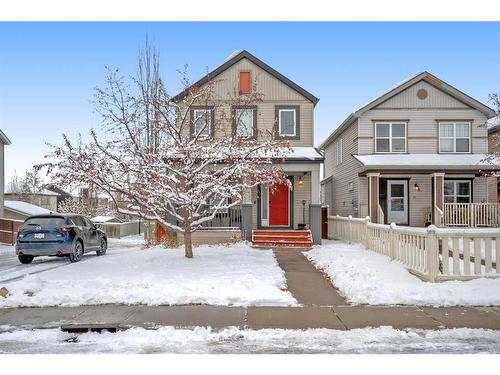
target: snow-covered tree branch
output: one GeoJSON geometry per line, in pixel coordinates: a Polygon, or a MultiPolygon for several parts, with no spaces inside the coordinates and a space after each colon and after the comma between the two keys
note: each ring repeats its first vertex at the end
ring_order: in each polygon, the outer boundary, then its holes
{"type": "MultiPolygon", "coordinates": [[[[250,94],[241,95],[235,91],[230,100],[219,100],[217,96],[217,79],[210,79],[200,87],[191,85],[185,75],[181,76],[185,85],[182,95],[173,97],[168,94],[160,73],[158,56],[149,46],[139,57],[137,76],[126,80],[118,70],[109,70],[105,87],[96,89],[95,103],[97,112],[102,116],[102,132],[91,130],[91,140],[85,143],[81,138],[75,142],[63,135],[64,143],[53,148],[48,162],[39,167],[47,167],[52,179],[66,185],[77,184],[90,184],[114,199],[120,213],[158,222],[164,227],[183,233],[186,257],[193,257],[191,234],[218,213],[241,203],[244,191],[263,183],[289,183],[285,175],[273,160],[285,157],[291,152],[288,143],[275,136],[274,131],[261,131],[251,138],[235,132],[235,126],[245,112],[234,110],[248,108],[262,100],[256,89],[250,94]]],[[[266,128],[275,129],[275,124],[269,124],[266,128]]]]}

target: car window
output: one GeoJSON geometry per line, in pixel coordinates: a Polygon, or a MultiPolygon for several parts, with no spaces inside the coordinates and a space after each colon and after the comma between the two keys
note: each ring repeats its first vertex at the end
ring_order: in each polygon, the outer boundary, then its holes
{"type": "Polygon", "coordinates": [[[83,217],[84,223],[85,221],[85,226],[89,228],[95,227],[94,226],[93,222],[89,219],[85,217],[83,217]]]}
{"type": "Polygon", "coordinates": [[[84,222],[82,218],[78,216],[75,216],[71,218],[71,220],[74,224],[76,226],[81,227],[85,226],[84,222]]]}
{"type": "Polygon", "coordinates": [[[33,226],[50,227],[54,227],[61,226],[65,224],[65,222],[64,218],[60,217],[35,217],[33,218],[29,218],[25,221],[23,225],[26,226],[33,226]]]}

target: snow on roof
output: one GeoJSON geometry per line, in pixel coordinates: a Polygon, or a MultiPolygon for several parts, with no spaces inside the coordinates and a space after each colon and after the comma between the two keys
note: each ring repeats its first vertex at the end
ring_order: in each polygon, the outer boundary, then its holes
{"type": "Polygon", "coordinates": [[[404,168],[421,169],[427,169],[435,167],[445,169],[496,169],[500,167],[485,160],[488,156],[484,154],[376,154],[374,155],[353,155],[358,160],[367,168],[375,168],[398,169],[404,168]]]}
{"type": "Polygon", "coordinates": [[[323,160],[324,158],[322,154],[314,147],[291,147],[292,151],[291,155],[286,157],[288,158],[286,159],[300,159],[319,160],[323,160]]]}
{"type": "Polygon", "coordinates": [[[36,193],[24,193],[16,191],[13,191],[9,188],[7,188],[5,192],[5,194],[21,194],[40,195],[57,196],[61,195],[57,193],[49,190],[48,189],[44,189],[36,193]]]}
{"type": "Polygon", "coordinates": [[[118,220],[113,216],[97,216],[90,219],[94,222],[102,223],[107,222],[113,220],[118,220]]]}
{"type": "Polygon", "coordinates": [[[4,203],[5,208],[28,216],[33,215],[48,214],[52,212],[47,209],[31,204],[26,202],[6,200],[4,203]]]}
{"type": "Polygon", "coordinates": [[[487,127],[489,132],[491,132],[495,131],[500,128],[500,116],[495,116],[497,117],[490,118],[487,122],[487,127]]]}

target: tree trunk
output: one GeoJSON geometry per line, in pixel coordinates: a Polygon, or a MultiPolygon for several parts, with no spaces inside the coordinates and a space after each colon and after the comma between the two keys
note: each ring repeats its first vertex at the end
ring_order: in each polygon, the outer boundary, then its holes
{"type": "Polygon", "coordinates": [[[192,247],[192,243],[191,232],[189,229],[184,232],[184,239],[185,253],[185,257],[190,258],[194,257],[193,256],[192,247]]]}
{"type": "Polygon", "coordinates": [[[193,256],[192,245],[192,238],[190,229],[191,225],[191,221],[189,219],[189,212],[186,210],[184,210],[184,239],[185,253],[185,257],[190,258],[194,257],[193,256]]]}

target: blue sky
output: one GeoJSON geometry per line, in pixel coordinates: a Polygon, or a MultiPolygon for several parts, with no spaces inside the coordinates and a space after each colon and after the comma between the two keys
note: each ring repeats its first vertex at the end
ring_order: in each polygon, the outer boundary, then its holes
{"type": "Polygon", "coordinates": [[[217,66],[235,49],[246,49],[321,99],[315,110],[315,141],[317,145],[349,114],[390,87],[418,71],[427,70],[486,104],[489,93],[500,91],[500,23],[357,23],[347,22],[325,23],[241,23],[208,22],[204,23],[0,23],[0,127],[14,143],[6,149],[6,181],[16,168],[18,173],[41,161],[47,149],[45,142],[60,143],[63,131],[74,138],[79,132],[86,133],[98,124],[91,103],[94,87],[102,84],[106,66],[118,67],[125,73],[134,73],[137,52],[147,36],[160,52],[162,60],[162,73],[173,94],[180,88],[177,70],[188,64],[191,79],[195,79],[217,66]]]}

